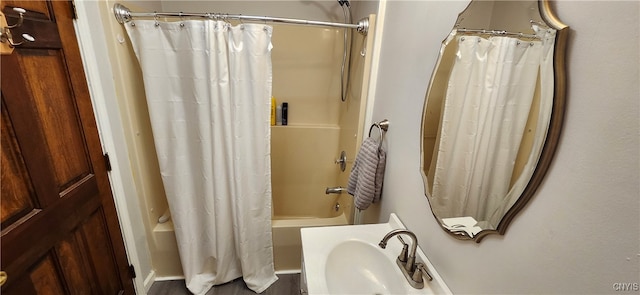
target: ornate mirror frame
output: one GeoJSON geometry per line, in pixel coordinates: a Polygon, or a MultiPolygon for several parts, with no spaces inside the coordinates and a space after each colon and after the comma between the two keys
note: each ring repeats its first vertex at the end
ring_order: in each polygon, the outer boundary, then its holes
{"type": "MultiPolygon", "coordinates": [[[[486,236],[492,234],[504,235],[508,226],[514,218],[526,205],[536,192],[549,168],[559,141],[562,127],[565,108],[566,82],[565,57],[569,27],[558,19],[553,13],[548,0],[538,0],[538,9],[542,19],[548,27],[556,30],[555,45],[553,55],[554,83],[552,109],[546,137],[535,169],[524,189],[516,201],[508,210],[500,221],[495,229],[485,229],[472,236],[462,231],[453,232],[444,227],[441,219],[435,214],[429,194],[427,178],[424,168],[424,141],[421,137],[421,173],[423,177],[425,188],[425,194],[428,198],[432,213],[440,224],[442,229],[456,239],[467,240],[472,240],[479,243],[486,236]]],[[[429,85],[425,99],[423,114],[426,118],[427,98],[438,67],[436,63],[429,85]]],[[[474,1],[484,1],[482,0],[472,0],[467,8],[458,15],[459,19],[469,8],[474,1]]],[[[420,136],[424,136],[425,117],[423,117],[420,136]]]]}

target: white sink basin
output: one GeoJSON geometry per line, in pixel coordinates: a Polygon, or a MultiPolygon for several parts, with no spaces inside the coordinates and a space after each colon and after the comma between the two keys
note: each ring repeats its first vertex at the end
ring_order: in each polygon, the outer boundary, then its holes
{"type": "Polygon", "coordinates": [[[325,270],[325,276],[328,290],[330,294],[402,294],[406,291],[404,286],[404,282],[393,278],[386,273],[395,268],[397,268],[396,264],[388,259],[383,252],[371,244],[357,240],[347,240],[335,246],[328,255],[325,270]]]}
{"type": "MultiPolygon", "coordinates": [[[[389,223],[380,224],[307,228],[301,229],[303,252],[302,287],[310,294],[451,294],[451,292],[420,249],[416,252],[417,260],[425,263],[433,277],[433,281],[425,281],[424,289],[416,289],[410,286],[395,261],[402,248],[401,244],[395,237],[389,240],[386,249],[379,248],[378,244],[384,235],[394,229],[405,228],[395,214],[391,214],[389,223]]],[[[404,241],[411,242],[406,237],[404,241]]]]}

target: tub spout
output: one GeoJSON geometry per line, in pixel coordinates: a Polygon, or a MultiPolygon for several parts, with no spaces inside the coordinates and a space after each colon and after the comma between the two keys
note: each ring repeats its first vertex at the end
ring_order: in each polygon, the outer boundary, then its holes
{"type": "Polygon", "coordinates": [[[341,194],[346,191],[346,188],[340,187],[341,186],[337,187],[332,187],[326,188],[325,194],[341,194]]]}

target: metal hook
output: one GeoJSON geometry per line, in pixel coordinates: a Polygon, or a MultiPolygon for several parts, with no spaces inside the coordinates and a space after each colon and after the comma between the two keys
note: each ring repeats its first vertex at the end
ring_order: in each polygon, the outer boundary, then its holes
{"type": "Polygon", "coordinates": [[[24,32],[21,36],[24,41],[18,43],[14,42],[13,37],[10,30],[5,28],[2,29],[0,29],[0,42],[4,43],[8,43],[9,47],[14,47],[19,46],[25,43],[25,41],[31,42],[35,42],[35,38],[29,34],[24,32]]]}
{"type": "Polygon", "coordinates": [[[24,15],[26,12],[26,10],[22,8],[16,7],[12,9],[19,13],[19,18],[17,23],[13,25],[9,25],[0,29],[0,42],[4,43],[8,43],[11,48],[21,45],[25,43],[25,41],[30,42],[34,42],[35,38],[26,32],[21,35],[23,41],[15,43],[13,36],[10,29],[18,27],[22,25],[24,20],[24,15]]]}
{"type": "MultiPolygon", "coordinates": [[[[231,27],[232,25],[230,21],[232,19],[230,18],[228,13],[225,13],[223,16],[223,20],[226,24],[227,27],[231,27]]],[[[244,28],[244,25],[242,25],[242,28],[244,28]]]]}
{"type": "Polygon", "coordinates": [[[26,12],[26,10],[22,8],[18,7],[14,7],[13,10],[13,11],[18,12],[18,21],[17,23],[13,25],[9,25],[4,28],[6,29],[10,29],[21,26],[23,23],[24,19],[24,15],[26,12]]]}

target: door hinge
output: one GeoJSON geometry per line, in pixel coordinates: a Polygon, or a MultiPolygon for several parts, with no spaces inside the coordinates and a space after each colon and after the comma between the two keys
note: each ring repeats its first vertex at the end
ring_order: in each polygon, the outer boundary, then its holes
{"type": "Polygon", "coordinates": [[[136,274],[135,269],[133,265],[129,265],[129,274],[131,278],[136,278],[136,274]]]}
{"type": "Polygon", "coordinates": [[[73,19],[77,19],[77,11],[76,6],[74,0],[71,0],[69,1],[71,10],[72,18],[73,19]]]}
{"type": "Polygon", "coordinates": [[[112,168],[110,160],[108,153],[104,153],[106,154],[103,154],[104,159],[107,172],[108,171],[112,171],[112,168]]]}

